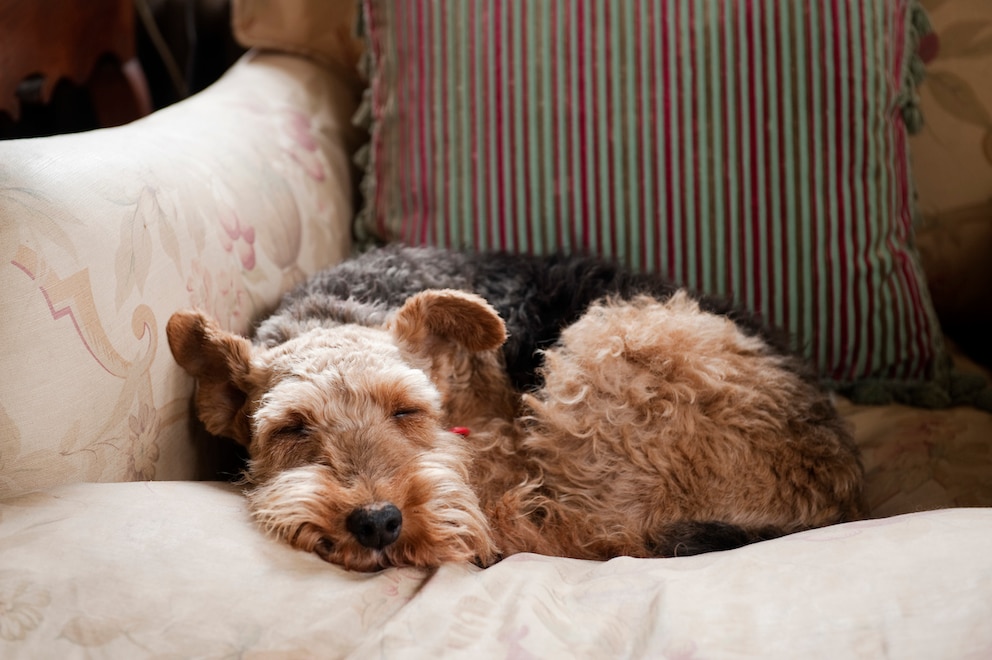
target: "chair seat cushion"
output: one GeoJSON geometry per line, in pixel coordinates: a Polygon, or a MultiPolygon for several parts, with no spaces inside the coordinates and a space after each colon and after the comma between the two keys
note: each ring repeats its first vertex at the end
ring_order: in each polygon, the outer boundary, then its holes
{"type": "Polygon", "coordinates": [[[66,657],[80,654],[120,657],[159,655],[182,657],[273,654],[282,657],[441,657],[446,655],[568,657],[663,657],[668,655],[794,657],[976,657],[992,648],[992,553],[992,508],[949,509],[824,528],[730,551],[680,559],[582,561],[518,554],[487,570],[459,564],[432,571],[393,569],[374,574],[350,573],[265,537],[250,521],[242,495],[231,485],[207,482],[78,484],[0,502],[0,656],[7,658],[66,657]]]}

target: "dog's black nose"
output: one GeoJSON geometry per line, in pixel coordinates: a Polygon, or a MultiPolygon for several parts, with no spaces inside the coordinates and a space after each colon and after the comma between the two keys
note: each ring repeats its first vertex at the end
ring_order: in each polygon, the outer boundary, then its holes
{"type": "Polygon", "coordinates": [[[399,536],[402,525],[402,512],[391,503],[384,506],[365,507],[354,510],[346,519],[346,528],[356,539],[360,544],[368,548],[380,550],[396,541],[399,536]]]}

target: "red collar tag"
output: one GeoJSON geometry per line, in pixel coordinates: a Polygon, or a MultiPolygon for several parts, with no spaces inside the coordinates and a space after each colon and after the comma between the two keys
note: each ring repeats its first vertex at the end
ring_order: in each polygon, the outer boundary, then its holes
{"type": "Polygon", "coordinates": [[[466,427],[460,427],[456,426],[449,429],[450,432],[466,437],[470,435],[470,430],[466,427]]]}

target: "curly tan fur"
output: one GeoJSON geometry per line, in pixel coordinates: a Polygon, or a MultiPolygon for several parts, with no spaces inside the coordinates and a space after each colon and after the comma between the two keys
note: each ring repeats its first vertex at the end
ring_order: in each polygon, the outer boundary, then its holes
{"type": "Polygon", "coordinates": [[[540,531],[550,553],[593,558],[616,554],[649,556],[660,529],[682,521],[722,521],[746,528],[774,527],[787,532],[859,517],[862,471],[849,437],[841,424],[824,424],[830,401],[810,385],[781,367],[781,357],[767,352],[761,339],[742,335],[728,318],[701,313],[696,302],[679,292],[664,304],[646,297],[594,305],[584,317],[563,332],[561,344],[545,354],[544,388],[523,398],[529,413],[521,421],[522,449],[530,459],[533,472],[541,475],[544,521],[540,531]]]}
{"type": "Polygon", "coordinates": [[[282,342],[254,344],[225,332],[199,312],[178,312],[168,323],[169,343],[178,362],[198,380],[198,412],[209,430],[245,443],[251,456],[245,477],[251,511],[266,531],[298,548],[353,570],[375,570],[389,566],[432,566],[451,561],[474,561],[486,566],[511,553],[527,552],[595,559],[676,554],[693,546],[682,537],[740,530],[744,542],[863,516],[862,469],[851,435],[822,391],[759,334],[745,332],[727,316],[703,310],[697,300],[680,291],[664,299],[646,295],[606,298],[591,304],[543,355],[538,388],[525,393],[512,386],[500,348],[507,335],[499,315],[484,299],[464,291],[430,289],[410,296],[397,311],[371,314],[364,322],[303,324],[282,342]],[[393,508],[398,512],[382,530],[374,526],[393,508]],[[449,430],[456,425],[472,429],[468,438],[449,430]]]}

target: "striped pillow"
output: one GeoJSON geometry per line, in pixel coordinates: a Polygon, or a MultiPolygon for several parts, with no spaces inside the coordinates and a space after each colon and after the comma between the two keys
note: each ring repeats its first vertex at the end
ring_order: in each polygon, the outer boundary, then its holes
{"type": "Polygon", "coordinates": [[[907,118],[916,124],[913,82],[916,27],[926,22],[913,0],[544,0],[482,0],[466,2],[363,0],[371,82],[364,109],[371,128],[360,230],[380,240],[542,252],[559,248],[588,250],[618,258],[638,268],[658,271],[693,288],[735,298],[793,334],[827,379],[841,386],[861,383],[861,394],[879,394],[871,384],[901,382],[896,395],[932,405],[946,402],[946,389],[919,387],[924,383],[947,384],[942,338],[912,243],[913,195],[907,152],[907,118]]]}

